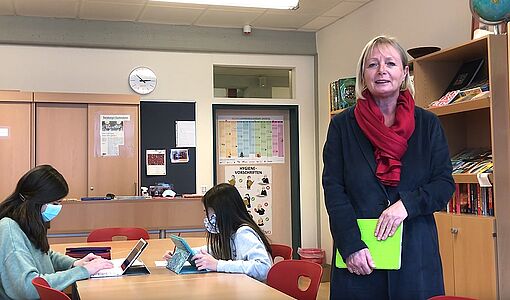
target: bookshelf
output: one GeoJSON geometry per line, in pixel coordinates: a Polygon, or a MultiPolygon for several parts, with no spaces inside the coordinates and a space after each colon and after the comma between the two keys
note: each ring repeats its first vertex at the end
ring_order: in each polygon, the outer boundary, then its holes
{"type": "MultiPolygon", "coordinates": [[[[451,156],[467,148],[491,148],[494,166],[492,175],[494,207],[495,217],[465,214],[437,213],[436,216],[445,282],[446,295],[465,296],[480,299],[510,299],[510,286],[504,284],[510,281],[510,258],[507,254],[510,250],[510,239],[506,238],[510,232],[510,172],[510,136],[510,106],[508,96],[508,44],[507,37],[502,35],[491,35],[421,57],[413,61],[415,86],[416,90],[415,100],[417,105],[426,109],[431,102],[440,98],[456,72],[464,62],[483,57],[485,61],[480,74],[489,78],[490,97],[428,109],[439,116],[447,137],[451,156]]],[[[476,174],[454,174],[455,183],[477,183],[476,174]]]]}
{"type": "Polygon", "coordinates": [[[351,106],[355,103],[355,77],[347,77],[345,78],[341,78],[333,82],[329,83],[328,98],[329,105],[330,117],[331,118],[340,113],[347,108],[351,106]]]}

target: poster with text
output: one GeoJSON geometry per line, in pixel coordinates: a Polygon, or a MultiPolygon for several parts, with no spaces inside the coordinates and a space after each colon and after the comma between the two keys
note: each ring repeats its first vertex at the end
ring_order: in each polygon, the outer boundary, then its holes
{"type": "Polygon", "coordinates": [[[146,150],[146,175],[150,176],[151,175],[166,175],[166,151],[167,150],[164,149],[160,150],[146,150]]]}
{"type": "Polygon", "coordinates": [[[124,140],[125,136],[124,131],[124,122],[130,121],[130,115],[101,115],[100,118],[101,125],[100,128],[101,152],[101,156],[119,156],[119,146],[124,144],[124,140]]]}
{"type": "Polygon", "coordinates": [[[238,190],[249,213],[257,224],[266,235],[272,235],[272,185],[271,166],[249,165],[237,166],[225,166],[225,182],[235,186],[238,190]]]}
{"type": "Polygon", "coordinates": [[[219,164],[260,164],[281,163],[285,163],[284,138],[284,123],[283,116],[268,116],[264,117],[248,116],[218,116],[217,121],[218,126],[219,156],[219,164]]]}

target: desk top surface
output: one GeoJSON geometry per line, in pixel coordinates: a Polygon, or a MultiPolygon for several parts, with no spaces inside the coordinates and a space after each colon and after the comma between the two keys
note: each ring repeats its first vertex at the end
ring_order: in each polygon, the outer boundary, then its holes
{"type": "MultiPolygon", "coordinates": [[[[154,239],[148,241],[147,249],[142,253],[141,258],[150,270],[151,275],[126,276],[111,278],[93,279],[78,281],[76,285],[81,300],[98,299],[208,299],[290,299],[290,297],[262,283],[243,274],[232,274],[212,272],[205,274],[194,274],[178,275],[163,267],[156,267],[154,261],[161,261],[164,251],[173,248],[173,242],[169,239],[154,239]]],[[[50,245],[52,250],[65,253],[65,247],[96,246],[112,246],[112,258],[121,258],[126,256],[137,241],[114,241],[109,242],[59,244],[50,245]]],[[[205,238],[185,238],[192,247],[202,246],[205,242],[205,238]]]]}

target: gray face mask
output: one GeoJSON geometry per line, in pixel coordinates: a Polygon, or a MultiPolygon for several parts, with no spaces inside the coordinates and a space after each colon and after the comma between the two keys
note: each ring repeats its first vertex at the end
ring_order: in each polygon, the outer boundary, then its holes
{"type": "Polygon", "coordinates": [[[215,214],[211,214],[210,218],[205,217],[204,220],[204,225],[206,229],[209,233],[216,234],[220,233],[219,232],[216,221],[216,216],[215,214]]]}

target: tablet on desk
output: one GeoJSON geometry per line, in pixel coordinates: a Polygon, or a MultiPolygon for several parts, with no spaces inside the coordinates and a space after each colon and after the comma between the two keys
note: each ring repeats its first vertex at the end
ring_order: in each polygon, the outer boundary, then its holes
{"type": "Polygon", "coordinates": [[[111,260],[114,266],[113,268],[109,269],[104,269],[91,276],[91,278],[113,277],[120,276],[127,274],[145,274],[150,273],[143,263],[143,262],[137,260],[138,258],[148,245],[148,242],[141,238],[134,247],[130,251],[126,258],[116,259],[111,260]],[[138,270],[135,272],[129,272],[134,270],[134,269],[138,270]]]}
{"type": "Polygon", "coordinates": [[[173,271],[178,274],[204,273],[208,270],[198,270],[192,258],[196,253],[189,245],[184,238],[173,235],[169,235],[176,247],[171,259],[169,259],[167,264],[167,268],[173,271]]]}

